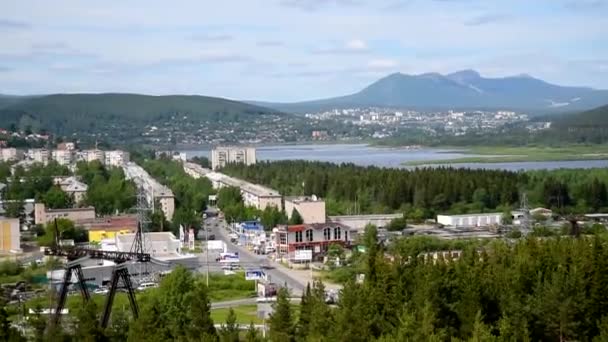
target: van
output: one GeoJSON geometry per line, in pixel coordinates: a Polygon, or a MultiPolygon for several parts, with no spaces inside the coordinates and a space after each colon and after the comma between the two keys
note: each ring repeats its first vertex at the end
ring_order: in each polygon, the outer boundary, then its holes
{"type": "Polygon", "coordinates": [[[141,283],[137,288],[137,290],[142,291],[147,290],[145,289],[156,288],[158,287],[158,284],[151,282],[147,282],[145,283],[141,283]]]}

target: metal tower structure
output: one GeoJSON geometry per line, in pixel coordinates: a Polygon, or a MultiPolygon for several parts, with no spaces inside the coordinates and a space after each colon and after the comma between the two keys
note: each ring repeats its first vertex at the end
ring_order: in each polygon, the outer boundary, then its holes
{"type": "MultiPolygon", "coordinates": [[[[138,224],[134,239],[130,249],[131,253],[148,253],[151,246],[151,242],[147,233],[149,230],[149,226],[151,222],[149,213],[151,209],[150,208],[148,199],[147,199],[145,190],[141,182],[136,182],[139,184],[138,188],[136,210],[138,224]]],[[[139,263],[139,277],[149,274],[148,270],[147,263],[139,263]]]]}

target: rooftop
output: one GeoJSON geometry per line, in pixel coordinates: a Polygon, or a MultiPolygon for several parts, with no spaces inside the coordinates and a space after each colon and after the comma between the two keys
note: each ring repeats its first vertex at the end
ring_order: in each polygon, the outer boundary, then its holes
{"type": "Polygon", "coordinates": [[[323,200],[315,195],[310,195],[312,196],[287,196],[285,197],[285,201],[289,201],[296,204],[302,203],[313,202],[323,202],[323,200]]]}
{"type": "Polygon", "coordinates": [[[446,214],[442,214],[437,216],[443,216],[459,218],[472,217],[491,216],[498,215],[502,215],[502,213],[498,213],[494,212],[495,213],[482,213],[462,214],[454,215],[446,214]]]}

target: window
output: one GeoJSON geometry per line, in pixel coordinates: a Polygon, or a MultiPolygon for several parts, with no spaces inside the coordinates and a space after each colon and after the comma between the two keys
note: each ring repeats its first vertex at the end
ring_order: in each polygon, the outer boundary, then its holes
{"type": "Polygon", "coordinates": [[[312,229],[308,229],[307,231],[306,229],[306,239],[308,242],[312,242],[313,240],[313,231],[312,229]]]}
{"type": "Polygon", "coordinates": [[[337,227],[335,228],[334,229],[334,240],[340,240],[341,238],[341,228],[337,227]]]}
{"type": "Polygon", "coordinates": [[[348,229],[346,232],[345,230],[344,239],[346,241],[348,241],[348,232],[349,234],[348,229]]]}
{"type": "Polygon", "coordinates": [[[331,240],[331,228],[324,228],[324,240],[331,240]]]}
{"type": "Polygon", "coordinates": [[[295,232],[295,241],[298,242],[302,242],[302,231],[297,231],[299,232],[295,232]]]}

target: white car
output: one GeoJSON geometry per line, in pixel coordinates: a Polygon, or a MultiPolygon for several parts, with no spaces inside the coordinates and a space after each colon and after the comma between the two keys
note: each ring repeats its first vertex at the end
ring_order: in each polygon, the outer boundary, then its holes
{"type": "Polygon", "coordinates": [[[137,288],[137,290],[142,291],[152,288],[157,288],[158,286],[158,284],[150,282],[145,282],[147,283],[141,283],[137,288]]]}
{"type": "Polygon", "coordinates": [[[273,303],[277,301],[277,297],[258,297],[256,300],[257,303],[273,303]]]}
{"type": "Polygon", "coordinates": [[[94,294],[107,294],[109,291],[109,289],[107,288],[98,288],[93,291],[94,294]]]}

